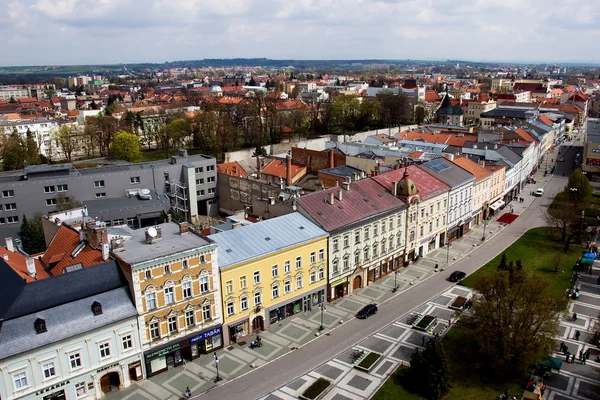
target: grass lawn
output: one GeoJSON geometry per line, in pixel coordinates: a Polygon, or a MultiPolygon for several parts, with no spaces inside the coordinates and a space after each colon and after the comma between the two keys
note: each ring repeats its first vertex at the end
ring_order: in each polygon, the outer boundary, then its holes
{"type": "Polygon", "coordinates": [[[383,385],[375,394],[372,398],[372,400],[394,400],[398,399],[405,400],[425,400],[424,398],[416,394],[412,393],[408,391],[400,384],[399,380],[400,372],[404,369],[409,368],[405,366],[403,367],[399,367],[396,371],[383,385]]]}
{"type": "MultiPolygon", "coordinates": [[[[532,229],[528,231],[504,252],[508,262],[521,259],[524,269],[532,271],[550,280],[552,289],[557,295],[563,295],[566,289],[571,286],[570,280],[575,262],[581,256],[584,249],[572,243],[568,253],[564,253],[564,244],[552,238],[550,232],[551,228],[546,227],[532,229]],[[554,272],[555,267],[558,267],[558,272],[554,272]]],[[[501,259],[502,253],[461,282],[466,286],[471,286],[482,271],[495,271],[501,259]]]]}

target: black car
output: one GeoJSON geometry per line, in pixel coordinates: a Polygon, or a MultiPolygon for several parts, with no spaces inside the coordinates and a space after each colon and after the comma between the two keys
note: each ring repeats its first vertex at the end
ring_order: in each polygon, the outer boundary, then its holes
{"type": "Polygon", "coordinates": [[[455,271],[450,275],[449,280],[449,281],[454,282],[458,282],[465,278],[467,274],[461,271],[455,271]]]}
{"type": "Polygon", "coordinates": [[[377,305],[375,304],[368,304],[359,311],[356,315],[357,318],[361,319],[365,319],[372,315],[376,314],[377,312],[377,305]]]}

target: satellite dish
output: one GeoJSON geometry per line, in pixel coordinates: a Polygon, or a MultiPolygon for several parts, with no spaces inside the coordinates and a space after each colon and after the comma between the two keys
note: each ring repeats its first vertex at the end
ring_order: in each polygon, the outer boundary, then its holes
{"type": "Polygon", "coordinates": [[[121,244],[121,240],[119,239],[117,239],[116,242],[117,245],[121,244]]]}
{"type": "Polygon", "coordinates": [[[151,238],[152,236],[153,238],[157,236],[157,232],[156,228],[152,227],[151,227],[149,228],[148,228],[147,232],[151,238]]]}

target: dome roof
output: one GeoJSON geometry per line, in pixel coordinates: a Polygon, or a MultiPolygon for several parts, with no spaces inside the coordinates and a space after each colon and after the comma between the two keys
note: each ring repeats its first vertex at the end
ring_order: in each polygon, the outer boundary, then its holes
{"type": "Polygon", "coordinates": [[[418,195],[419,191],[415,183],[409,177],[408,169],[405,169],[402,179],[398,182],[398,195],[400,196],[409,197],[413,196],[418,195]]]}

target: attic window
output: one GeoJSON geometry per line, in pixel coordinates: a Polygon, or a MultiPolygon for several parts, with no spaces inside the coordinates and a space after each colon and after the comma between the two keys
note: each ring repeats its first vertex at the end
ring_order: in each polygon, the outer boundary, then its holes
{"type": "Polygon", "coordinates": [[[228,249],[230,248],[226,249],[226,252],[231,253],[232,251],[232,249],[228,249]]]}
{"type": "Polygon", "coordinates": [[[339,205],[338,206],[339,209],[343,209],[343,206],[339,205]]]}
{"type": "Polygon", "coordinates": [[[299,229],[304,230],[305,229],[304,226],[300,226],[299,229]]]}
{"type": "Polygon", "coordinates": [[[265,237],[266,242],[267,241],[270,241],[272,239],[269,237],[265,237]]]}
{"type": "Polygon", "coordinates": [[[319,211],[317,214],[320,216],[324,215],[323,214],[323,212],[319,211]]]}
{"type": "Polygon", "coordinates": [[[378,198],[379,196],[381,199],[382,195],[383,194],[378,194],[378,198]]]}
{"type": "Polygon", "coordinates": [[[101,303],[100,303],[96,301],[92,303],[92,311],[94,315],[95,316],[100,315],[103,313],[101,303]]]}
{"type": "Polygon", "coordinates": [[[369,199],[368,198],[364,198],[365,203],[366,202],[369,202],[369,199]]]}
{"type": "Polygon", "coordinates": [[[39,318],[34,322],[34,326],[37,334],[41,334],[42,333],[47,332],[46,324],[44,319],[40,318],[39,318]]]}

